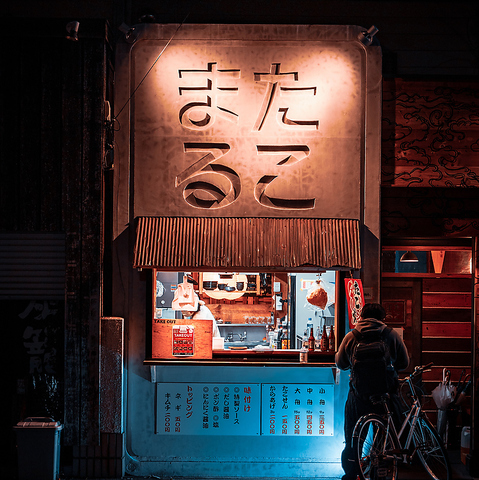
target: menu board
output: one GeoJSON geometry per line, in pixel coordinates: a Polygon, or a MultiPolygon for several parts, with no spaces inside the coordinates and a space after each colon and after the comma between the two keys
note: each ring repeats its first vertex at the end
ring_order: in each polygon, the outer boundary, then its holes
{"type": "Polygon", "coordinates": [[[334,384],[262,384],[262,435],[301,436],[332,436],[334,432],[334,384]]]}
{"type": "Polygon", "coordinates": [[[215,384],[193,383],[158,383],[157,433],[169,435],[260,435],[260,384],[215,384]]]}
{"type": "Polygon", "coordinates": [[[334,384],[232,384],[190,383],[158,383],[157,388],[157,412],[156,433],[166,435],[265,435],[288,436],[334,436],[334,384]]]}

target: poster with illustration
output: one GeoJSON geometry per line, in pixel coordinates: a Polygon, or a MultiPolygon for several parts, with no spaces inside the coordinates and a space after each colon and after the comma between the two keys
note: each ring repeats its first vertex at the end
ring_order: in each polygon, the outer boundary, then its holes
{"type": "Polygon", "coordinates": [[[349,326],[351,329],[355,327],[356,324],[359,320],[361,311],[364,304],[364,295],[363,290],[362,283],[360,279],[354,279],[345,279],[345,288],[348,307],[349,326]]]}

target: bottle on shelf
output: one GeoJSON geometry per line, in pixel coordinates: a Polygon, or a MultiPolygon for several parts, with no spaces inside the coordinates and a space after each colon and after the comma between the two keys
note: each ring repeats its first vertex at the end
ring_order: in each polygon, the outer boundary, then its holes
{"type": "Polygon", "coordinates": [[[308,349],[309,336],[309,332],[308,329],[305,329],[303,333],[303,335],[301,343],[301,348],[305,348],[308,349]]]}
{"type": "Polygon", "coordinates": [[[282,322],[283,327],[283,331],[282,348],[285,349],[290,349],[289,333],[287,317],[284,317],[283,324],[282,322]]]}
{"type": "Polygon", "coordinates": [[[321,331],[321,330],[319,325],[318,325],[316,333],[315,346],[315,350],[320,350],[321,331]]]}
{"type": "Polygon", "coordinates": [[[306,326],[308,337],[309,335],[310,330],[313,326],[313,321],[311,317],[309,319],[308,317],[307,326],[306,326]]]}
{"type": "Polygon", "coordinates": [[[308,351],[306,347],[304,345],[300,350],[300,363],[302,363],[303,364],[308,362],[308,351]]]}
{"type": "Polygon", "coordinates": [[[325,324],[324,326],[323,324],[323,329],[320,342],[320,348],[321,352],[326,352],[328,349],[329,344],[328,339],[326,328],[325,324]]]}
{"type": "Polygon", "coordinates": [[[329,346],[328,350],[334,352],[335,350],[335,338],[334,329],[334,325],[332,325],[330,329],[329,340],[329,346]]]}
{"type": "Polygon", "coordinates": [[[311,325],[308,341],[308,351],[311,352],[315,350],[315,340],[313,332],[313,328],[311,325]]]}
{"type": "Polygon", "coordinates": [[[277,349],[282,349],[283,331],[282,327],[280,326],[278,326],[277,337],[277,349]]]}

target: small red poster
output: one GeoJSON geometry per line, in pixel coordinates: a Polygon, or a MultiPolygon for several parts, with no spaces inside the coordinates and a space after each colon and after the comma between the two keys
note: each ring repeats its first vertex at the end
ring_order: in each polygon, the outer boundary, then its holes
{"type": "Polygon", "coordinates": [[[350,328],[354,328],[356,324],[359,320],[361,311],[364,304],[364,295],[363,290],[362,283],[360,279],[345,279],[345,284],[346,296],[348,305],[349,323],[350,328]]]}
{"type": "Polygon", "coordinates": [[[173,347],[172,354],[175,356],[192,356],[194,353],[194,326],[190,325],[176,325],[172,327],[172,349],[173,347]]]}

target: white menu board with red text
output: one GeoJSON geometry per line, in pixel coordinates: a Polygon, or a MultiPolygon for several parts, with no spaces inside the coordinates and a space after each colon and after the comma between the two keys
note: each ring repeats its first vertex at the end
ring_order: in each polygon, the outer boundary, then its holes
{"type": "Polygon", "coordinates": [[[158,383],[157,388],[157,416],[156,433],[164,435],[265,435],[288,436],[332,436],[334,432],[334,384],[232,384],[192,383],[158,383]]]}

